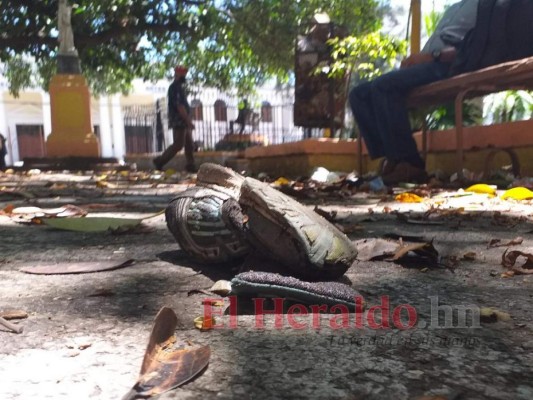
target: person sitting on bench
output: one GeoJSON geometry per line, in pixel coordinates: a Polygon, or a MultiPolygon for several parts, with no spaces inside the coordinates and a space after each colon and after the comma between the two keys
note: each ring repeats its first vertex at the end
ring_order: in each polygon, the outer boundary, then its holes
{"type": "Polygon", "coordinates": [[[459,47],[467,32],[475,26],[478,6],[478,0],[463,0],[448,7],[433,33],[420,53],[411,55],[402,62],[400,69],[386,73],[372,81],[363,83],[352,89],[349,95],[350,108],[358,125],[371,159],[385,157],[381,175],[385,185],[393,185],[402,182],[416,182],[421,183],[427,180],[424,162],[420,156],[411,129],[406,102],[407,93],[414,88],[447,78],[459,47]]]}

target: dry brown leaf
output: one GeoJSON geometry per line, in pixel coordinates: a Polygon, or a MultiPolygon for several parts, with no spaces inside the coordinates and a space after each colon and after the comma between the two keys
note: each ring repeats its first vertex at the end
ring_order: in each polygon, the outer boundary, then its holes
{"type": "Polygon", "coordinates": [[[220,280],[216,282],[215,282],[211,288],[210,287],[209,291],[219,295],[222,296],[227,296],[231,291],[231,282],[226,280],[220,280]]]}
{"type": "Polygon", "coordinates": [[[432,243],[413,243],[415,244],[401,245],[399,246],[391,260],[393,261],[397,261],[408,255],[409,252],[412,252],[418,255],[432,260],[436,262],[438,257],[438,252],[434,247],[432,243]]]}
{"type": "Polygon", "coordinates": [[[477,255],[475,252],[466,252],[462,257],[463,260],[468,261],[474,261],[476,259],[477,255]]]}
{"type": "Polygon", "coordinates": [[[14,205],[12,204],[8,204],[2,211],[3,214],[7,215],[11,215],[14,208],[14,205]]]}
{"type": "Polygon", "coordinates": [[[104,271],[108,271],[126,267],[134,264],[136,260],[130,259],[119,259],[121,260],[85,262],[65,262],[53,264],[33,265],[21,268],[20,271],[31,274],[42,274],[46,275],[57,274],[71,274],[90,273],[104,271]]]}
{"type": "Polygon", "coordinates": [[[6,319],[6,320],[17,319],[23,319],[28,317],[28,313],[26,311],[22,310],[3,310],[5,311],[0,311],[0,317],[6,319]]]}
{"type": "Polygon", "coordinates": [[[523,243],[523,238],[521,237],[517,237],[508,242],[502,243],[501,239],[491,239],[487,247],[487,248],[502,247],[508,246],[519,245],[523,243]]]}
{"type": "Polygon", "coordinates": [[[201,331],[207,331],[213,329],[213,328],[216,323],[215,318],[213,317],[205,318],[201,316],[194,319],[194,326],[201,331]]]}
{"type": "Polygon", "coordinates": [[[533,254],[520,251],[517,250],[509,251],[506,249],[502,256],[502,260],[501,265],[513,272],[513,274],[533,274],[533,254]],[[527,260],[520,266],[515,265],[519,257],[523,257],[527,260]]]}
{"type": "Polygon", "coordinates": [[[208,366],[210,355],[210,346],[193,346],[186,342],[177,344],[177,339],[174,333],[177,326],[177,317],[173,310],[167,307],[163,307],[156,317],[142,365],[139,379],[123,400],[131,400],[141,398],[148,398],[160,394],[177,387],[192,379],[208,366]]]}
{"type": "Polygon", "coordinates": [[[326,211],[322,209],[317,206],[315,206],[314,209],[315,212],[330,222],[334,222],[336,218],[337,214],[337,212],[335,211],[326,211]]]}
{"type": "Polygon", "coordinates": [[[389,240],[381,239],[364,239],[353,242],[358,251],[357,259],[361,261],[367,261],[388,257],[393,255],[395,251],[398,247],[398,242],[389,240]]]}

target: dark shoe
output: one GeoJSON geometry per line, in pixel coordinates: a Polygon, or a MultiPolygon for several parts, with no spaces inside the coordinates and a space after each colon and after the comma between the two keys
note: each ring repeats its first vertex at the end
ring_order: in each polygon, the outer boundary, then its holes
{"type": "Polygon", "coordinates": [[[157,157],[153,159],[153,164],[155,169],[160,171],[164,171],[163,170],[164,165],[160,163],[162,162],[161,161],[159,157],[157,157]]]}
{"type": "Polygon", "coordinates": [[[198,171],[198,170],[194,164],[190,165],[186,165],[185,170],[190,173],[197,173],[198,171]]]}
{"type": "Polygon", "coordinates": [[[428,181],[428,177],[425,169],[413,166],[413,165],[406,162],[398,162],[394,167],[391,172],[382,175],[383,182],[388,186],[395,185],[401,182],[410,183],[424,183],[428,181]]]}
{"type": "Polygon", "coordinates": [[[397,162],[396,161],[392,161],[385,158],[386,159],[383,159],[380,166],[380,170],[379,175],[381,176],[389,174],[393,171],[397,164],[397,162]]]}

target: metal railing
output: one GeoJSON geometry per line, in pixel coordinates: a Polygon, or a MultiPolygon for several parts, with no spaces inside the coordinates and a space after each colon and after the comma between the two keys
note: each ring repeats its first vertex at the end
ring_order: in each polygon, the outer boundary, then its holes
{"type": "MultiPolygon", "coordinates": [[[[305,129],[293,126],[293,104],[273,105],[263,104],[262,108],[253,110],[240,136],[241,126],[235,121],[238,114],[238,107],[234,105],[203,105],[196,102],[191,102],[194,126],[193,137],[197,151],[230,150],[257,145],[271,145],[297,141],[307,138],[322,137],[323,129],[305,129]]],[[[160,99],[157,104],[146,106],[129,106],[123,108],[124,121],[126,137],[126,150],[127,154],[140,153],[149,153],[162,150],[171,141],[172,133],[168,127],[167,111],[165,99],[160,99]]]]}

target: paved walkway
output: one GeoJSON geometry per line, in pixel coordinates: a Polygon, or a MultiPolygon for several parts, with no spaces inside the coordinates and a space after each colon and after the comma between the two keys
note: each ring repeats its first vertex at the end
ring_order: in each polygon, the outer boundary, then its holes
{"type": "MultiPolygon", "coordinates": [[[[0,309],[23,309],[30,315],[18,323],[25,327],[20,336],[0,328],[0,399],[118,399],[127,392],[137,378],[154,317],[162,306],[172,307],[178,316],[177,338],[211,346],[212,358],[205,373],[181,388],[162,395],[161,399],[299,398],[312,399],[412,399],[425,395],[453,399],[533,399],[532,276],[522,275],[502,279],[501,257],[505,247],[486,248],[494,237],[507,241],[522,235],[524,242],[511,248],[533,253],[532,225],[529,206],[483,200],[468,203],[471,211],[441,214],[434,225],[413,223],[418,214],[410,214],[411,221],[401,221],[394,212],[427,211],[432,207],[429,203],[411,205],[394,202],[381,202],[363,195],[347,200],[328,200],[320,207],[352,217],[363,229],[349,235],[353,239],[381,237],[386,234],[417,235],[430,239],[448,267],[452,256],[459,261],[451,268],[404,267],[385,261],[357,261],[345,275],[364,297],[369,307],[381,304],[388,295],[392,310],[403,303],[415,308],[418,320],[414,329],[400,330],[393,325],[388,329],[372,330],[365,318],[363,328],[356,328],[352,319],[348,329],[331,329],[332,315],[322,315],[320,330],[312,327],[312,316],[296,318],[308,327],[293,330],[285,314],[283,326],[277,330],[271,317],[266,319],[266,329],[256,329],[254,315],[239,315],[237,329],[217,329],[202,333],[193,327],[193,318],[202,315],[204,294],[187,295],[193,289],[208,289],[216,279],[229,279],[236,272],[228,267],[207,267],[195,264],[182,253],[167,229],[162,215],[144,221],[142,229],[120,234],[67,232],[37,225],[21,225],[0,214],[0,309]],[[120,259],[127,257],[138,261],[132,266],[112,271],[78,275],[30,275],[19,271],[20,267],[39,264],[120,259]],[[481,322],[480,327],[445,328],[445,305],[454,310],[454,324],[461,306],[491,307],[512,316],[496,322],[481,322]],[[438,319],[434,319],[437,305],[442,308],[438,319]],[[489,208],[502,209],[502,214],[494,214],[489,208]]],[[[69,203],[88,208],[99,215],[145,217],[163,209],[174,193],[187,187],[187,182],[157,177],[92,177],[88,175],[42,174],[31,176],[0,176],[0,210],[8,205],[50,207],[69,203]]],[[[443,200],[441,206],[458,209],[452,200],[443,200]]],[[[219,323],[229,325],[229,316],[219,317],[219,323]]]]}

